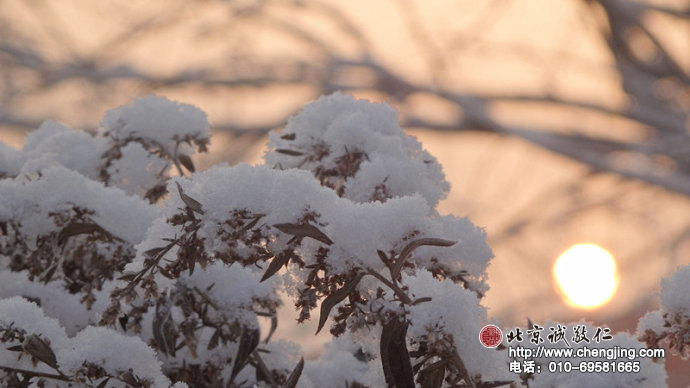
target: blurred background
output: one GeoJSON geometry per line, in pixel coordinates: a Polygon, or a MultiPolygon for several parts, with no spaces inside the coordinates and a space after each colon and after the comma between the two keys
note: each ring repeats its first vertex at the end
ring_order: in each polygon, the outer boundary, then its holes
{"type": "MultiPolygon", "coordinates": [[[[688,0],[380,0],[303,0],[168,0],[164,1],[0,0],[0,140],[20,148],[27,133],[49,118],[76,128],[94,131],[105,111],[151,93],[194,104],[208,113],[213,129],[211,152],[196,159],[201,169],[216,163],[260,162],[267,131],[282,128],[287,118],[307,102],[337,90],[395,106],[402,126],[439,159],[453,188],[438,211],[468,217],[484,228],[496,256],[488,270],[491,289],[484,300],[490,315],[504,327],[527,326],[527,318],[541,324],[548,319],[568,322],[582,318],[617,331],[633,330],[645,311],[658,307],[659,280],[690,261],[690,7],[688,0]],[[594,243],[612,254],[617,265],[615,293],[600,306],[584,309],[567,302],[552,276],[554,262],[567,248],[580,243],[594,243]]],[[[284,336],[294,330],[289,305],[281,322],[284,336]]],[[[310,327],[300,341],[312,343],[310,352],[319,352],[310,327]]],[[[669,357],[670,372],[681,385],[683,373],[669,357]]],[[[596,264],[587,264],[591,273],[599,271],[596,264]]]]}

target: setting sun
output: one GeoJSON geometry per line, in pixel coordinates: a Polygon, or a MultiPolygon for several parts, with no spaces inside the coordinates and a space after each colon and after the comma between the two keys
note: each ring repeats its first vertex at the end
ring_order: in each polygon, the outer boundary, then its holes
{"type": "Polygon", "coordinates": [[[595,244],[578,244],[571,247],[559,256],[554,266],[554,277],[565,300],[569,305],[580,308],[594,308],[604,304],[612,297],[617,286],[617,276],[615,260],[609,252],[595,244]]]}

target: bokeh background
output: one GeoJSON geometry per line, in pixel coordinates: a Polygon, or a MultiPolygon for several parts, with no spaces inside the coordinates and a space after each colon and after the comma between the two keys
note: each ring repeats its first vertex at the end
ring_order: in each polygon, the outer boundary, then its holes
{"type": "MultiPolygon", "coordinates": [[[[440,207],[440,212],[470,217],[475,224],[485,227],[496,257],[488,271],[491,288],[484,301],[491,316],[504,326],[526,326],[527,317],[536,323],[549,319],[566,322],[583,318],[619,331],[634,329],[640,316],[658,305],[659,280],[690,260],[690,7],[688,0],[346,0],[236,0],[129,0],[0,0],[0,140],[20,148],[26,133],[50,118],[79,129],[95,131],[104,111],[151,93],[194,104],[207,112],[213,127],[211,153],[197,157],[196,164],[202,169],[217,163],[260,162],[266,132],[283,127],[286,119],[308,101],[338,90],[393,105],[399,112],[401,125],[439,159],[453,188],[440,207]],[[573,244],[593,242],[612,252],[618,262],[619,286],[610,302],[594,310],[579,310],[566,305],[553,285],[552,266],[559,254],[573,244]]],[[[313,327],[295,331],[289,305],[281,318],[281,335],[302,341],[313,354],[324,340],[313,336],[313,327]]],[[[690,384],[682,364],[668,357],[673,386],[690,384]]]]}

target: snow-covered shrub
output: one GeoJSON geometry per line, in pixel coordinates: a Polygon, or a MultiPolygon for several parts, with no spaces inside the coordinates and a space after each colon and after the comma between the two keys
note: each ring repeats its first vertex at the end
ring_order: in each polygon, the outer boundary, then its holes
{"type": "Polygon", "coordinates": [[[476,337],[489,320],[480,300],[488,289],[486,270],[492,255],[483,231],[465,218],[439,215],[434,207],[450,188],[437,161],[399,127],[392,108],[335,94],[312,103],[291,119],[283,132],[271,134],[264,165],[217,166],[196,173],[190,157],[194,147],[203,153],[209,141],[205,114],[194,107],[151,96],[107,112],[96,135],[75,131],[57,123],[46,123],[30,135],[21,151],[0,146],[0,338],[0,384],[23,386],[119,386],[268,387],[411,387],[498,386],[526,382],[508,371],[508,351],[484,349],[476,337]],[[305,363],[297,344],[271,340],[281,291],[288,294],[299,312],[299,322],[315,317],[319,331],[329,324],[333,339],[319,359],[305,363]],[[260,333],[258,322],[264,316],[273,322],[269,333],[260,333]],[[179,176],[171,177],[172,166],[179,176]]]}
{"type": "Polygon", "coordinates": [[[283,131],[270,133],[265,161],[268,166],[281,169],[296,168],[309,170],[325,186],[333,188],[339,195],[358,202],[383,201],[389,198],[416,193],[423,196],[432,208],[445,197],[450,187],[436,158],[423,149],[415,138],[404,134],[398,123],[396,112],[388,105],[371,103],[365,100],[356,100],[349,96],[337,93],[309,104],[298,114],[290,118],[283,131]]]}
{"type": "Polygon", "coordinates": [[[669,277],[662,280],[661,285],[661,309],[647,313],[640,321],[638,327],[639,339],[647,343],[649,347],[659,347],[666,344],[673,354],[678,355],[686,360],[690,357],[690,291],[687,287],[690,283],[690,266],[686,266],[679,269],[669,277]]]}
{"type": "Polygon", "coordinates": [[[121,187],[129,193],[135,193],[148,199],[153,202],[165,194],[165,186],[171,164],[175,166],[178,173],[183,174],[182,166],[191,172],[196,171],[190,156],[194,151],[194,146],[200,152],[206,152],[209,141],[208,129],[209,125],[205,113],[192,105],[174,102],[155,96],[147,96],[135,101],[131,104],[106,112],[98,136],[105,144],[106,148],[100,156],[99,175],[100,180],[121,187]]]}
{"type": "Polygon", "coordinates": [[[101,290],[105,282],[114,279],[134,257],[134,247],[146,232],[147,227],[159,213],[157,208],[135,197],[128,196],[120,190],[106,187],[62,166],[50,166],[30,175],[21,175],[14,178],[0,180],[0,248],[5,260],[0,265],[14,272],[26,272],[30,280],[45,283],[60,282],[67,292],[81,295],[88,309],[95,301],[95,292],[101,290]]]}
{"type": "Polygon", "coordinates": [[[46,317],[38,306],[20,297],[0,299],[0,340],[5,348],[0,354],[0,364],[3,370],[2,381],[4,386],[27,386],[31,379],[40,386],[48,384],[66,385],[75,383],[84,386],[97,386],[102,387],[116,385],[137,387],[170,386],[170,380],[161,372],[160,363],[154,351],[137,337],[129,337],[107,328],[91,326],[81,331],[76,336],[69,338],[57,319],[46,317]]]}
{"type": "Polygon", "coordinates": [[[129,194],[135,194],[154,202],[164,195],[170,168],[174,165],[178,174],[183,174],[183,167],[192,173],[195,169],[191,157],[195,148],[200,152],[206,152],[209,143],[208,124],[205,113],[191,105],[178,103],[157,96],[148,96],[136,100],[131,104],[106,112],[98,133],[91,135],[86,132],[73,130],[57,122],[45,122],[35,131],[29,134],[22,149],[18,151],[2,145],[0,160],[0,177],[11,177],[41,170],[49,166],[58,165],[76,171],[90,179],[100,181],[109,186],[120,187],[129,194]]]}

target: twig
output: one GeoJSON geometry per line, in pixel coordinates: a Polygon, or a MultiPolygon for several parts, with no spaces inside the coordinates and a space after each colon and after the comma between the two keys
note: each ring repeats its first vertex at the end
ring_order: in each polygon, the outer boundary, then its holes
{"type": "Polygon", "coordinates": [[[376,271],[369,268],[366,268],[368,274],[372,275],[385,284],[391,289],[392,289],[397,296],[406,304],[410,305],[414,302],[405,294],[405,292],[401,289],[395,284],[387,279],[376,271]]]}
{"type": "Polygon", "coordinates": [[[73,382],[68,376],[62,375],[56,375],[43,372],[33,371],[16,368],[9,367],[0,365],[0,369],[10,372],[19,373],[29,377],[40,377],[53,379],[68,382],[73,382]]]}
{"type": "Polygon", "coordinates": [[[277,388],[279,386],[278,384],[273,377],[273,376],[270,370],[265,363],[264,363],[257,350],[252,351],[252,355],[255,361],[256,361],[259,368],[263,373],[266,378],[273,388],[277,388]]]}

